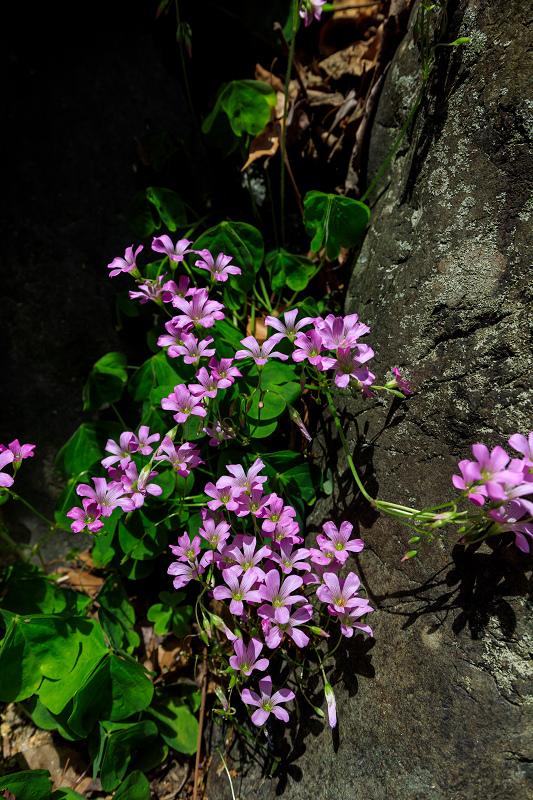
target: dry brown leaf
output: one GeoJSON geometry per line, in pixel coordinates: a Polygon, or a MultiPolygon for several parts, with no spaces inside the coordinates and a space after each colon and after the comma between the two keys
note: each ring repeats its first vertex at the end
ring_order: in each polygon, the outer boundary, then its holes
{"type": "MultiPolygon", "coordinates": [[[[261,344],[267,339],[268,335],[268,330],[265,326],[264,319],[260,319],[256,318],[255,323],[255,337],[257,341],[261,344]]],[[[246,330],[247,336],[251,336],[251,320],[252,319],[248,318],[247,326],[246,330]]]]}
{"type": "Polygon", "coordinates": [[[185,667],[188,663],[190,652],[191,654],[190,640],[179,640],[172,636],[157,648],[157,655],[158,665],[163,675],[172,670],[176,670],[185,667]]]}
{"type": "Polygon", "coordinates": [[[103,578],[82,570],[70,570],[67,572],[68,578],[68,582],[71,588],[87,593],[90,596],[96,596],[104,582],[103,578]]]}
{"type": "Polygon", "coordinates": [[[279,122],[270,122],[261,133],[252,139],[249,148],[249,156],[241,171],[243,171],[254,161],[262,157],[270,157],[274,155],[279,148],[280,126],[279,122]]]}
{"type": "Polygon", "coordinates": [[[310,89],[308,92],[308,102],[311,107],[323,106],[340,107],[345,101],[344,95],[340,92],[331,93],[310,89]]]}
{"type": "Polygon", "coordinates": [[[266,83],[272,87],[274,91],[284,93],[284,85],[280,78],[262,67],[258,62],[255,68],[255,80],[266,83]]]}
{"type": "Polygon", "coordinates": [[[347,48],[337,52],[320,62],[319,66],[325,71],[330,78],[338,80],[345,75],[350,75],[360,77],[363,73],[368,72],[375,66],[380,45],[383,28],[382,23],[373,37],[367,41],[359,41],[347,48]]]}

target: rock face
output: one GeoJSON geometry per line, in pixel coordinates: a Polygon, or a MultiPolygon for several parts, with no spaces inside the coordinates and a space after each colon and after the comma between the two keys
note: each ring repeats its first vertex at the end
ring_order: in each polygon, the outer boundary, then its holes
{"type": "MultiPolygon", "coordinates": [[[[435,73],[412,129],[404,140],[386,181],[374,192],[371,224],[350,283],[345,312],[357,312],[372,331],[366,338],[376,351],[373,370],[380,377],[392,366],[399,366],[416,392],[407,402],[392,406],[359,402],[340,407],[349,446],[369,491],[379,498],[420,508],[435,506],[452,498],[451,476],[474,442],[504,445],[510,434],[532,430],[531,286],[533,197],[532,172],[533,113],[531,36],[533,8],[515,0],[450,3],[448,39],[471,36],[468,48],[439,50],[435,73]]],[[[315,534],[324,520],[350,520],[367,546],[350,564],[358,571],[376,609],[372,621],[375,639],[354,635],[328,664],[339,713],[338,730],[304,717],[286,732],[291,751],[278,779],[257,784],[253,767],[234,788],[242,797],[335,800],[526,800],[533,797],[533,683],[530,591],[533,560],[516,549],[511,535],[469,551],[451,543],[434,543],[418,560],[400,564],[411,532],[390,519],[375,515],[356,492],[331,419],[325,417],[320,437],[336,480],[333,496],[317,504],[309,523],[315,534]]],[[[369,178],[375,175],[409,114],[421,77],[410,33],[399,49],[379,102],[370,148],[369,178]]],[[[211,800],[232,796],[213,768],[208,793],[211,800]]]]}

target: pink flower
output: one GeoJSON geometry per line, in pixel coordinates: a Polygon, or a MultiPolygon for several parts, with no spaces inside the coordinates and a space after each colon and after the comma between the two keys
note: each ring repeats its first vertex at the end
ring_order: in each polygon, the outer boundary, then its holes
{"type": "Polygon", "coordinates": [[[318,332],[314,330],[306,334],[300,334],[296,337],[295,342],[296,348],[292,355],[293,361],[300,362],[306,359],[320,370],[322,363],[322,357],[319,355],[323,348],[322,338],[318,332]]]}
{"type": "Polygon", "coordinates": [[[396,390],[402,392],[406,397],[412,393],[409,387],[409,383],[403,379],[401,374],[398,368],[394,367],[392,370],[394,377],[391,381],[388,381],[385,385],[386,388],[396,389],[396,390]]]}
{"type": "Polygon", "coordinates": [[[247,649],[242,639],[237,639],[234,643],[234,648],[236,655],[230,657],[229,661],[232,668],[236,670],[240,670],[244,675],[250,675],[254,668],[263,671],[269,666],[269,662],[267,658],[257,659],[263,649],[263,645],[259,639],[252,638],[247,649]]]}
{"type": "Polygon", "coordinates": [[[237,498],[242,493],[250,493],[252,489],[260,489],[263,483],[267,481],[267,476],[259,476],[259,472],[265,466],[261,459],[257,458],[246,474],[241,465],[227,465],[227,469],[231,474],[232,477],[226,476],[222,476],[217,482],[217,487],[221,488],[230,487],[233,497],[237,498]]]}
{"type": "Polygon", "coordinates": [[[144,455],[152,454],[153,448],[150,446],[152,442],[158,442],[160,438],[160,433],[155,433],[150,436],[149,426],[140,426],[139,431],[136,438],[139,446],[139,452],[144,455]]]}
{"type": "Polygon", "coordinates": [[[83,508],[76,507],[67,512],[66,516],[75,520],[71,525],[71,529],[77,533],[88,527],[89,531],[94,533],[103,528],[104,524],[99,518],[101,515],[98,505],[92,500],[85,497],[82,501],[83,508]]]}
{"type": "Polygon", "coordinates": [[[130,502],[129,506],[124,506],[125,511],[131,511],[139,508],[143,505],[147,495],[158,496],[162,494],[162,488],[156,484],[150,483],[150,480],[159,473],[152,471],[147,468],[142,469],[139,475],[137,467],[132,461],[125,469],[125,474],[121,479],[124,490],[130,497],[130,502]]]}
{"type": "Polygon", "coordinates": [[[172,357],[183,354],[185,363],[190,364],[197,364],[202,357],[210,357],[215,353],[215,349],[208,349],[208,345],[215,341],[209,336],[199,342],[197,338],[192,334],[183,332],[182,337],[182,345],[178,344],[169,349],[168,354],[172,357]]]}
{"type": "Polygon", "coordinates": [[[165,303],[171,302],[174,296],[186,297],[192,290],[188,290],[190,280],[187,276],[180,276],[178,283],[177,285],[173,279],[164,284],[162,298],[165,303]]]}
{"type": "Polygon", "coordinates": [[[353,525],[347,521],[342,522],[339,531],[333,521],[328,521],[322,526],[326,536],[320,535],[317,536],[317,542],[321,551],[329,558],[331,552],[333,552],[335,559],[344,564],[350,552],[360,552],[364,546],[363,540],[359,539],[350,540],[350,536],[353,529],[353,525]]]}
{"type": "Polygon", "coordinates": [[[519,452],[524,456],[524,460],[528,467],[533,467],[533,432],[530,432],[528,438],[520,434],[513,434],[508,441],[509,445],[515,450],[519,452]]]}
{"type": "Polygon", "coordinates": [[[309,26],[314,19],[321,20],[322,6],[325,4],[327,0],[301,0],[301,7],[299,11],[299,15],[304,21],[305,27],[309,26]]]}
{"type": "Polygon", "coordinates": [[[172,299],[172,304],[183,312],[175,318],[182,324],[193,323],[196,327],[200,326],[205,328],[213,326],[216,320],[224,319],[225,315],[222,310],[224,306],[216,301],[209,300],[207,289],[193,289],[192,298],[190,302],[183,298],[176,296],[172,299]]]}
{"type": "Polygon", "coordinates": [[[138,290],[129,290],[129,297],[133,300],[138,298],[141,304],[145,304],[150,300],[160,304],[163,300],[163,289],[161,282],[165,275],[161,275],[157,280],[146,280],[138,285],[138,290]]]}
{"type": "Polygon", "coordinates": [[[186,531],[181,537],[178,537],[178,545],[170,545],[169,547],[174,555],[178,556],[178,561],[187,562],[196,559],[201,549],[200,545],[201,541],[199,536],[195,536],[191,542],[190,537],[186,531]]]}
{"type": "Polygon", "coordinates": [[[201,404],[201,399],[193,396],[188,390],[185,384],[181,384],[175,387],[175,391],[161,401],[161,405],[164,410],[169,410],[178,412],[173,417],[178,423],[187,421],[190,414],[205,417],[207,413],[205,408],[201,404]]]}
{"type": "Polygon", "coordinates": [[[284,313],[284,323],[279,319],[273,316],[267,316],[265,320],[265,327],[272,327],[280,333],[270,337],[270,341],[276,340],[276,343],[286,337],[292,342],[296,339],[298,333],[301,328],[313,322],[313,318],[306,317],[295,323],[298,312],[298,308],[284,313]]]}
{"type": "Polygon", "coordinates": [[[262,528],[263,533],[271,534],[279,523],[292,522],[294,517],[296,516],[296,512],[294,508],[290,506],[285,506],[282,498],[272,494],[270,497],[270,508],[265,508],[263,517],[262,528]]]}
{"type": "Polygon", "coordinates": [[[199,576],[205,571],[205,567],[197,562],[188,562],[186,563],[178,561],[172,563],[168,568],[167,573],[175,576],[173,583],[175,589],[179,589],[185,586],[192,580],[199,579],[199,576]]]}
{"type": "Polygon", "coordinates": [[[88,497],[96,503],[100,512],[106,517],[110,516],[115,508],[119,506],[125,510],[130,510],[131,502],[125,495],[125,491],[122,483],[116,482],[110,482],[108,485],[105,478],[92,478],[95,485],[95,489],[85,484],[80,484],[76,490],[77,494],[83,497],[88,497]]]}
{"type": "Polygon", "coordinates": [[[269,546],[263,546],[256,553],[257,541],[256,536],[246,536],[239,533],[230,545],[226,546],[221,552],[227,563],[236,562],[232,566],[237,576],[248,570],[253,568],[257,574],[257,578],[263,579],[264,575],[264,571],[256,567],[262,559],[270,556],[271,550],[269,546]]]}
{"type": "Polygon", "coordinates": [[[250,493],[242,493],[237,497],[239,506],[235,513],[239,518],[251,514],[258,518],[262,517],[269,502],[271,495],[264,495],[262,488],[252,488],[250,493]]]}
{"type": "MultiPolygon", "coordinates": [[[[302,595],[291,595],[291,593],[303,585],[303,580],[300,576],[292,575],[288,576],[280,586],[281,581],[280,574],[274,569],[266,573],[265,584],[260,586],[258,591],[261,599],[268,602],[274,607],[290,606],[297,602],[306,601],[306,598],[302,595]]],[[[268,612],[265,610],[270,606],[262,605],[258,610],[259,616],[267,616],[268,612]]]]}
{"type": "Polygon", "coordinates": [[[337,358],[327,357],[323,357],[321,369],[326,370],[332,368],[335,370],[334,383],[341,388],[347,387],[350,382],[350,378],[363,382],[368,379],[368,373],[367,369],[361,369],[362,364],[374,356],[374,351],[367,345],[361,344],[356,347],[357,354],[353,355],[350,348],[339,348],[337,352],[337,358]]]}
{"type": "Polygon", "coordinates": [[[335,615],[341,624],[341,633],[348,638],[353,637],[354,628],[361,630],[373,637],[373,632],[369,625],[356,621],[362,616],[374,610],[370,605],[361,605],[351,608],[344,608],[342,612],[337,612],[335,615]]]}
{"type": "Polygon", "coordinates": [[[234,383],[236,377],[242,377],[242,375],[238,368],[231,366],[234,360],[230,358],[221,358],[220,364],[216,358],[211,358],[208,365],[212,370],[212,373],[215,378],[220,381],[228,381],[225,387],[220,384],[220,388],[225,388],[234,383]]]}
{"type": "Polygon", "coordinates": [[[509,455],[500,446],[496,446],[491,453],[484,444],[473,444],[472,448],[473,454],[477,462],[469,462],[473,465],[469,469],[469,473],[473,475],[479,474],[479,478],[483,483],[492,500],[505,502],[509,499],[500,484],[504,483],[517,485],[523,482],[523,471],[517,471],[507,470],[506,467],[510,459],[509,455]]]}
{"type": "Polygon", "coordinates": [[[293,544],[290,540],[286,539],[280,542],[280,552],[271,554],[272,561],[276,562],[285,574],[290,574],[293,568],[306,571],[311,571],[311,566],[304,561],[309,557],[310,553],[309,549],[303,548],[298,549],[292,553],[293,544]]]}
{"type": "Polygon", "coordinates": [[[217,420],[213,427],[203,427],[204,432],[210,436],[209,445],[214,446],[218,446],[222,441],[234,439],[236,434],[220,424],[221,423],[217,420]]]}
{"type": "Polygon", "coordinates": [[[314,613],[311,606],[308,604],[297,609],[291,614],[290,609],[284,606],[280,607],[262,606],[265,621],[263,624],[266,629],[265,634],[265,640],[268,647],[274,650],[280,643],[285,633],[295,642],[298,648],[305,647],[309,642],[309,637],[296,627],[309,621],[314,613]]]}
{"type": "Polygon", "coordinates": [[[208,373],[205,367],[202,367],[195,376],[199,382],[198,384],[189,384],[189,389],[193,395],[202,398],[206,396],[212,398],[216,397],[218,386],[218,382],[216,378],[208,373]]]}
{"type": "Polygon", "coordinates": [[[370,331],[369,327],[362,323],[358,323],[358,315],[354,314],[343,317],[335,317],[331,314],[326,317],[325,322],[321,318],[315,319],[315,328],[322,338],[323,344],[326,349],[335,350],[339,348],[353,348],[357,343],[357,339],[370,331]]]}
{"type": "Polygon", "coordinates": [[[173,470],[183,477],[187,477],[190,473],[190,469],[204,463],[204,461],[198,457],[199,450],[194,449],[194,445],[188,442],[185,443],[176,448],[170,437],[165,436],[154,458],[155,461],[167,460],[172,464],[173,470]]]}
{"type": "Polygon", "coordinates": [[[159,336],[157,343],[159,347],[169,347],[167,353],[169,357],[173,358],[183,354],[183,335],[188,333],[192,327],[191,323],[181,327],[174,318],[165,323],[166,334],[159,336]]]}
{"type": "Polygon", "coordinates": [[[235,615],[241,615],[244,609],[243,602],[258,603],[261,601],[261,596],[257,590],[253,590],[252,587],[257,581],[258,574],[253,568],[246,571],[242,574],[242,569],[239,565],[235,565],[222,571],[222,575],[227,586],[217,586],[213,592],[213,597],[218,600],[227,599],[231,598],[230,607],[230,612],[235,615]],[[239,575],[243,574],[240,583],[239,581],[239,575]]]}
{"type": "Polygon", "coordinates": [[[9,475],[1,471],[6,465],[14,461],[14,453],[10,450],[6,449],[0,455],[0,487],[7,488],[14,484],[14,479],[9,475]]]}
{"type": "Polygon", "coordinates": [[[221,253],[219,254],[215,263],[209,250],[205,249],[200,251],[195,251],[197,255],[201,255],[203,260],[196,260],[195,266],[209,271],[213,279],[220,282],[226,282],[230,274],[237,275],[241,275],[241,269],[229,263],[232,260],[232,256],[228,256],[221,253]]]}
{"type": "Polygon", "coordinates": [[[126,249],[125,254],[123,258],[119,257],[114,258],[112,262],[107,266],[112,271],[108,274],[111,278],[117,275],[121,272],[130,272],[141,277],[136,266],[136,259],[138,255],[143,248],[142,244],[137,249],[133,255],[133,246],[126,249]]]}
{"type": "Polygon", "coordinates": [[[328,719],[330,726],[333,730],[337,723],[337,718],[335,696],[331,686],[329,683],[325,683],[325,695],[327,704],[328,712],[328,719]]]}
{"type": "Polygon", "coordinates": [[[216,522],[216,520],[210,517],[206,517],[202,525],[199,529],[200,536],[208,541],[212,547],[215,547],[220,553],[230,535],[231,526],[227,522],[223,521],[216,522]]]}
{"type": "Polygon", "coordinates": [[[252,335],[241,340],[241,344],[247,349],[238,350],[235,355],[235,359],[243,359],[248,357],[252,357],[257,365],[261,366],[266,364],[269,357],[277,357],[283,360],[287,360],[288,356],[280,352],[271,352],[273,347],[278,343],[273,336],[261,345],[257,341],[252,335]]]}
{"type": "Polygon", "coordinates": [[[222,486],[220,485],[220,479],[215,486],[212,482],[209,482],[205,485],[204,492],[213,499],[207,502],[207,506],[214,511],[224,505],[229,511],[235,511],[238,507],[238,503],[234,498],[230,487],[226,485],[222,486]]]}
{"type": "Polygon", "coordinates": [[[489,512],[500,531],[509,531],[515,534],[515,544],[522,552],[529,553],[530,549],[528,539],[522,534],[525,534],[533,539],[533,524],[530,522],[519,523],[518,521],[525,515],[526,509],[521,505],[520,501],[513,500],[508,505],[489,512]]]}
{"type": "Polygon", "coordinates": [[[120,462],[120,467],[123,469],[130,463],[132,454],[138,451],[139,447],[135,433],[127,431],[120,434],[119,445],[114,440],[108,439],[105,450],[113,455],[104,458],[101,463],[107,469],[118,461],[120,462]]]}
{"type": "Polygon", "coordinates": [[[355,597],[360,585],[360,581],[355,573],[349,573],[345,580],[340,580],[337,576],[330,572],[326,572],[323,576],[324,583],[318,588],[316,593],[319,599],[325,603],[329,603],[328,609],[329,613],[335,615],[336,612],[342,612],[346,608],[351,608],[361,605],[366,605],[366,599],[355,597]]]}
{"type": "Polygon", "coordinates": [[[195,252],[186,248],[193,242],[186,239],[179,240],[175,247],[168,235],[163,235],[160,237],[154,238],[152,244],[152,248],[155,252],[164,253],[174,262],[183,262],[185,254],[195,252]]]}
{"type": "Polygon", "coordinates": [[[4,445],[0,445],[0,453],[8,451],[8,450],[12,452],[14,457],[13,462],[14,468],[16,469],[23,459],[34,456],[33,450],[35,449],[36,445],[28,444],[20,445],[19,439],[15,439],[6,448],[4,445]]]}
{"type": "Polygon", "coordinates": [[[253,691],[246,688],[242,691],[242,700],[248,705],[258,706],[258,710],[253,713],[251,718],[253,723],[258,726],[263,726],[272,712],[278,719],[287,722],[289,718],[287,711],[279,706],[280,703],[288,702],[295,697],[294,693],[288,689],[281,689],[272,695],[272,680],[269,675],[259,681],[260,695],[253,691]]]}
{"type": "Polygon", "coordinates": [[[458,465],[463,477],[456,475],[452,475],[452,481],[455,488],[468,493],[468,498],[475,504],[479,506],[483,505],[487,494],[486,488],[482,483],[482,478],[478,465],[464,458],[458,465]]]}

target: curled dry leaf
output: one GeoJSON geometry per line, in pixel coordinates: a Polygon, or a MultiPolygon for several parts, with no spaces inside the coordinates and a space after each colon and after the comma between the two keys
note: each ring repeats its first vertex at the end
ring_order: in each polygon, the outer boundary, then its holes
{"type": "Polygon", "coordinates": [[[281,127],[278,121],[268,123],[262,132],[252,139],[249,148],[249,156],[241,171],[243,171],[253,162],[259,158],[264,157],[271,157],[278,151],[281,132],[281,127]]]}
{"type": "Polygon", "coordinates": [[[322,68],[331,79],[338,80],[345,75],[349,75],[360,77],[366,72],[369,72],[376,64],[383,28],[383,24],[381,24],[374,35],[369,40],[356,42],[345,49],[337,52],[320,62],[319,66],[322,68]]]}

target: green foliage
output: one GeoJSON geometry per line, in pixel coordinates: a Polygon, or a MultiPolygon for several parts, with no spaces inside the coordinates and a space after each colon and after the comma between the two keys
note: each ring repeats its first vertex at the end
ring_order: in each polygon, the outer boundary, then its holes
{"type": "Polygon", "coordinates": [[[0,613],[8,625],[7,631],[0,648],[0,673],[2,677],[0,688],[0,701],[9,702],[27,699],[39,689],[44,677],[55,680],[59,679],[70,672],[74,666],[78,653],[77,643],[71,635],[71,627],[68,621],[56,616],[32,616],[22,618],[4,609],[0,609],[0,613]]]}
{"type": "Polygon", "coordinates": [[[353,199],[332,194],[327,194],[317,191],[309,191],[304,197],[304,225],[307,232],[312,238],[311,249],[317,253],[325,242],[327,257],[333,259],[339,255],[340,247],[352,247],[357,245],[361,240],[370,216],[370,210],[365,204],[353,199]]]}
{"type": "MultiPolygon", "coordinates": [[[[198,732],[198,723],[189,706],[173,687],[166,689],[158,689],[153,702],[145,713],[157,723],[160,734],[168,746],[180,753],[191,754],[196,751],[198,732]]],[[[200,695],[196,690],[195,694],[200,695]]]]}
{"type": "Polygon", "coordinates": [[[243,296],[254,284],[256,274],[262,265],[264,253],[264,242],[261,234],[254,226],[241,222],[230,222],[224,221],[204,232],[196,241],[195,250],[209,249],[215,259],[220,252],[232,256],[236,266],[241,269],[242,274],[237,276],[231,275],[227,283],[236,293],[243,296]]]}
{"type": "Polygon", "coordinates": [[[10,611],[21,616],[25,616],[41,614],[68,617],[83,612],[90,602],[90,598],[66,588],[58,586],[54,578],[48,576],[40,569],[34,565],[18,561],[7,569],[3,578],[2,587],[2,594],[0,598],[0,608],[10,611]]]}
{"type": "Polygon", "coordinates": [[[153,605],[149,608],[147,615],[148,620],[154,623],[154,632],[158,635],[163,635],[172,630],[173,634],[178,638],[182,638],[187,635],[189,627],[189,622],[193,613],[193,607],[190,605],[181,605],[186,596],[184,592],[180,592],[172,593],[165,591],[159,593],[159,598],[162,602],[153,605]]]}
{"type": "Polygon", "coordinates": [[[113,800],[150,800],[151,797],[150,786],[148,781],[141,771],[136,770],[131,773],[121,784],[114,795],[113,800]]]}
{"type": "Polygon", "coordinates": [[[124,386],[127,381],[127,360],[124,354],[117,352],[113,352],[105,355],[95,363],[82,392],[84,410],[97,410],[107,403],[114,403],[121,399],[124,386]]]}
{"type": "Polygon", "coordinates": [[[52,794],[52,787],[49,770],[36,770],[24,771],[11,775],[0,777],[0,791],[7,789],[15,796],[16,800],[51,800],[52,794]]]}
{"type": "Polygon", "coordinates": [[[133,196],[127,216],[128,223],[136,235],[143,238],[149,236],[163,225],[171,231],[186,227],[187,221],[185,207],[183,202],[177,193],[170,189],[162,187],[151,187],[138,192],[133,196]]]}
{"type": "Polygon", "coordinates": [[[85,474],[91,467],[102,459],[102,453],[109,438],[118,439],[122,430],[122,426],[114,422],[88,422],[81,425],[67,442],[60,450],[56,458],[55,466],[59,474],[65,477],[85,474]]]}
{"type": "Polygon", "coordinates": [[[103,791],[110,792],[117,788],[125,776],[131,761],[138,767],[142,757],[146,759],[147,754],[156,742],[158,735],[157,727],[154,722],[147,720],[140,722],[130,723],[107,721],[101,721],[91,741],[91,748],[93,759],[93,773],[95,777],[99,770],[103,791]]]}
{"type": "Polygon", "coordinates": [[[98,618],[104,632],[111,646],[116,649],[123,649],[130,653],[140,644],[140,637],[133,629],[135,622],[135,614],[132,606],[129,602],[121,582],[117,576],[109,575],[96,598],[100,606],[98,612],[98,618]]]}
{"type": "Polygon", "coordinates": [[[229,154],[236,146],[240,137],[246,134],[254,136],[260,133],[270,120],[271,109],[276,106],[277,99],[275,93],[271,87],[265,83],[253,80],[237,80],[223,85],[219,91],[213,110],[203,122],[202,129],[208,143],[222,151],[223,155],[229,154]]]}
{"type": "Polygon", "coordinates": [[[273,291],[278,291],[286,286],[294,292],[299,292],[305,289],[316,271],[316,266],[311,260],[305,257],[291,254],[282,248],[278,248],[271,251],[266,255],[265,264],[269,273],[271,287],[273,291]]]}

